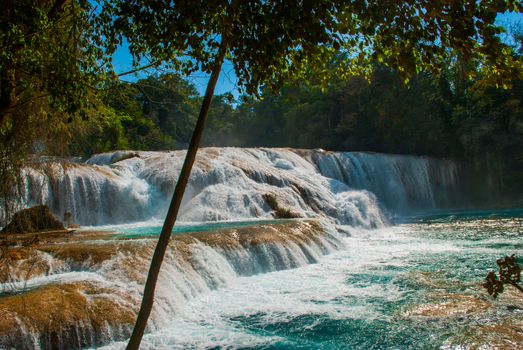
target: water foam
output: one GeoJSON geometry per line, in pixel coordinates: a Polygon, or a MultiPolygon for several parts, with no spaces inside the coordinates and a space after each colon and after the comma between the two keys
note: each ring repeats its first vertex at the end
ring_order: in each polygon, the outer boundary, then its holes
{"type": "MultiPolygon", "coordinates": [[[[157,287],[156,299],[148,331],[159,331],[171,323],[174,316],[184,313],[190,301],[218,290],[234,286],[241,277],[301,267],[320,261],[321,257],[344,248],[339,236],[332,225],[306,221],[292,221],[279,224],[234,228],[202,233],[183,234],[174,237],[170,243],[157,287]]],[[[8,335],[0,334],[0,344],[10,346],[77,347],[98,345],[119,340],[129,336],[130,324],[128,314],[136,313],[155,241],[151,239],[115,240],[104,240],[64,243],[56,247],[58,255],[54,259],[64,259],[65,271],[51,271],[48,275],[30,279],[25,285],[31,305],[38,305],[41,299],[40,294],[54,293],[64,300],[66,306],[77,302],[74,298],[85,301],[87,310],[74,317],[80,320],[73,333],[69,331],[71,322],[53,325],[57,338],[50,338],[40,320],[32,315],[23,312],[9,316],[21,320],[15,339],[8,335]],[[102,313],[96,317],[89,311],[98,309],[101,302],[105,310],[120,310],[127,318],[121,321],[115,320],[103,321],[112,315],[102,313]],[[78,333],[82,335],[80,341],[75,338],[78,333]]],[[[0,299],[0,309],[8,307],[11,299],[0,299]]],[[[61,315],[62,310],[57,309],[50,311],[61,315]]],[[[251,338],[240,335],[246,341],[255,341],[251,338]]]]}
{"type": "MultiPolygon", "coordinates": [[[[429,240],[410,237],[404,234],[405,228],[389,228],[376,230],[353,230],[350,237],[342,237],[343,249],[320,257],[315,264],[305,264],[290,270],[277,270],[268,273],[240,276],[224,286],[209,291],[187,301],[185,307],[165,321],[161,327],[146,334],[143,340],[143,348],[150,349],[157,347],[173,349],[190,348],[214,348],[269,347],[274,346],[293,347],[298,345],[270,331],[264,332],[258,330],[297,322],[301,319],[316,318],[317,322],[305,327],[312,327],[323,320],[361,320],[368,323],[374,320],[394,320],[383,310],[382,303],[399,302],[407,292],[394,283],[382,283],[380,276],[392,278],[399,269],[405,269],[409,263],[408,257],[413,254],[434,254],[459,251],[458,247],[451,243],[436,245],[429,240]],[[347,280],[368,274],[379,277],[375,282],[367,281],[347,283],[347,280]]],[[[125,342],[115,342],[103,348],[107,350],[125,348],[125,342]]]]}
{"type": "MultiPolygon", "coordinates": [[[[271,218],[274,213],[264,197],[268,194],[275,197],[280,207],[290,209],[301,217],[325,218],[339,224],[371,228],[380,227],[388,222],[382,208],[400,212],[417,209],[431,209],[451,205],[453,200],[451,193],[456,193],[458,168],[454,162],[420,157],[359,153],[328,153],[320,150],[312,151],[285,149],[204,148],[200,150],[182,204],[179,220],[189,222],[199,222],[271,218]]],[[[75,222],[82,225],[110,225],[151,220],[164,217],[186,151],[160,152],[140,152],[119,151],[92,156],[85,164],[54,164],[45,170],[25,169],[25,205],[46,204],[61,218],[65,212],[71,212],[75,222]]]]}

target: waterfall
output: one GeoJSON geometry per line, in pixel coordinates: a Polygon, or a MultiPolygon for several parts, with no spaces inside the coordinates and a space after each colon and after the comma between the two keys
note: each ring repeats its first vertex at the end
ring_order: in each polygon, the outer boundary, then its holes
{"type": "MultiPolygon", "coordinates": [[[[257,218],[271,219],[279,214],[276,206],[307,220],[292,220],[274,224],[260,223],[250,226],[176,235],[171,239],[158,284],[155,303],[148,331],[160,330],[185,308],[188,301],[235,284],[239,278],[300,267],[320,261],[323,256],[346,248],[344,234],[357,234],[389,225],[389,213],[404,213],[456,205],[459,167],[451,161],[419,157],[365,153],[326,152],[321,150],[206,148],[199,151],[181,207],[179,222],[233,221],[257,218]]],[[[7,274],[2,274],[1,286],[4,291],[16,285],[25,292],[0,298],[0,348],[74,348],[91,347],[126,339],[130,333],[138,307],[155,243],[155,237],[127,239],[79,233],[59,241],[40,244],[34,255],[17,254],[19,260],[7,274]],[[31,266],[31,277],[24,272],[31,266]]],[[[60,219],[67,212],[71,213],[74,222],[81,225],[125,224],[164,218],[186,151],[154,152],[118,151],[94,156],[84,163],[51,163],[43,168],[25,168],[23,201],[26,206],[46,203],[60,219]]]]}
{"type": "MultiPolygon", "coordinates": [[[[24,284],[28,292],[0,298],[0,312],[3,316],[0,322],[0,348],[79,348],[96,346],[128,337],[131,331],[154,247],[155,239],[118,240],[114,239],[94,240],[81,234],[70,241],[59,244],[42,245],[32,259],[39,259],[36,263],[50,268],[43,268],[24,284]]],[[[188,301],[204,293],[227,286],[239,277],[300,267],[317,262],[322,256],[341,249],[343,245],[339,235],[333,226],[312,221],[292,221],[286,223],[226,229],[211,232],[177,235],[171,239],[160,276],[149,330],[159,329],[184,308],[188,301]]]]}
{"type": "Polygon", "coordinates": [[[449,160],[426,157],[359,152],[315,154],[315,160],[322,175],[336,179],[355,189],[363,189],[374,193],[380,201],[390,210],[402,213],[412,211],[445,208],[459,205],[458,167],[455,162],[449,160]]]}
{"type": "MultiPolygon", "coordinates": [[[[271,217],[274,213],[264,198],[268,194],[275,197],[280,207],[291,210],[297,217],[326,218],[338,224],[370,228],[384,225],[388,222],[381,209],[402,214],[412,211],[442,208],[457,205],[457,181],[458,167],[454,162],[423,157],[362,153],[325,152],[318,150],[215,148],[203,148],[199,152],[181,208],[180,220],[188,222],[234,220],[271,217]]],[[[140,152],[118,151],[94,156],[83,164],[54,163],[44,171],[28,168],[25,172],[25,205],[47,204],[61,219],[66,211],[72,213],[73,221],[81,225],[117,224],[164,217],[186,151],[158,152],[140,152]]]]}

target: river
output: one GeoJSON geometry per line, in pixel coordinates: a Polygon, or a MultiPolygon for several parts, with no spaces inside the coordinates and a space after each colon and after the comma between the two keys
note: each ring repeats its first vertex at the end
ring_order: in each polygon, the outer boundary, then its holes
{"type": "MultiPolygon", "coordinates": [[[[179,314],[168,320],[165,325],[145,337],[144,344],[151,348],[331,349],[417,349],[520,348],[523,337],[523,298],[510,289],[496,301],[480,286],[488,271],[496,269],[495,260],[503,255],[523,252],[523,210],[466,212],[409,218],[413,222],[377,230],[354,230],[342,238],[344,248],[340,251],[323,257],[316,263],[293,269],[237,278],[226,286],[190,300],[179,314]]],[[[119,348],[120,344],[114,344],[106,348],[119,348]]]]}
{"type": "MultiPolygon", "coordinates": [[[[452,161],[422,157],[363,153],[336,153],[317,150],[210,148],[200,151],[160,275],[154,308],[142,346],[149,349],[239,349],[518,349],[523,341],[523,306],[521,296],[509,288],[495,301],[481,286],[488,271],[496,269],[495,260],[505,255],[523,253],[523,210],[460,211],[455,208],[471,206],[463,187],[461,165],[452,161]],[[268,195],[299,219],[286,220],[275,219],[277,212],[266,199],[268,195]]],[[[25,169],[24,205],[47,204],[59,218],[68,212],[81,229],[49,240],[43,235],[36,249],[15,248],[12,268],[0,287],[4,292],[0,299],[0,348],[124,348],[133,325],[154,246],[185,152],[117,152],[95,155],[85,163],[55,163],[43,168],[25,169]]]]}

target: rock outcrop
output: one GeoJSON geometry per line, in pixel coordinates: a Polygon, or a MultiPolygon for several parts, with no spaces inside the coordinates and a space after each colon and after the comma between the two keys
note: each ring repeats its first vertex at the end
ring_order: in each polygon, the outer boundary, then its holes
{"type": "Polygon", "coordinates": [[[25,209],[24,209],[15,213],[11,221],[3,228],[2,233],[28,233],[49,230],[63,230],[65,229],[63,225],[50,210],[47,205],[40,205],[25,209]]]}

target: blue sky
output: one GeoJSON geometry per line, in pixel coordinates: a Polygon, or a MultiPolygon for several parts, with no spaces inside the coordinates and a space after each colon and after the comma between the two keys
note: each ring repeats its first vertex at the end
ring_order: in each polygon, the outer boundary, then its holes
{"type": "MultiPolygon", "coordinates": [[[[218,95],[231,92],[236,97],[238,96],[237,79],[231,62],[227,61],[223,64],[221,73],[216,87],[215,94],[218,95]]],[[[116,52],[113,56],[113,64],[116,72],[121,73],[133,70],[132,59],[125,42],[116,52]]],[[[188,77],[188,78],[195,86],[201,95],[203,95],[205,91],[209,75],[201,72],[197,72],[188,77]]],[[[136,74],[126,76],[121,79],[125,81],[134,81],[151,74],[155,74],[155,70],[149,69],[136,74]]]]}
{"type": "MultiPolygon", "coordinates": [[[[218,95],[226,93],[231,93],[238,98],[237,79],[231,62],[225,61],[216,87],[215,94],[218,95]]],[[[116,72],[120,73],[132,70],[132,59],[128,51],[127,45],[123,44],[112,57],[114,58],[113,62],[116,72]]],[[[520,28],[523,23],[523,13],[505,13],[507,14],[499,15],[497,19],[498,23],[504,26],[508,26],[520,23],[520,28]]],[[[188,78],[195,86],[201,95],[204,94],[209,75],[199,72],[197,72],[188,77],[188,78]]],[[[133,75],[126,76],[121,80],[134,81],[150,74],[155,74],[154,70],[149,70],[133,75]]]]}

